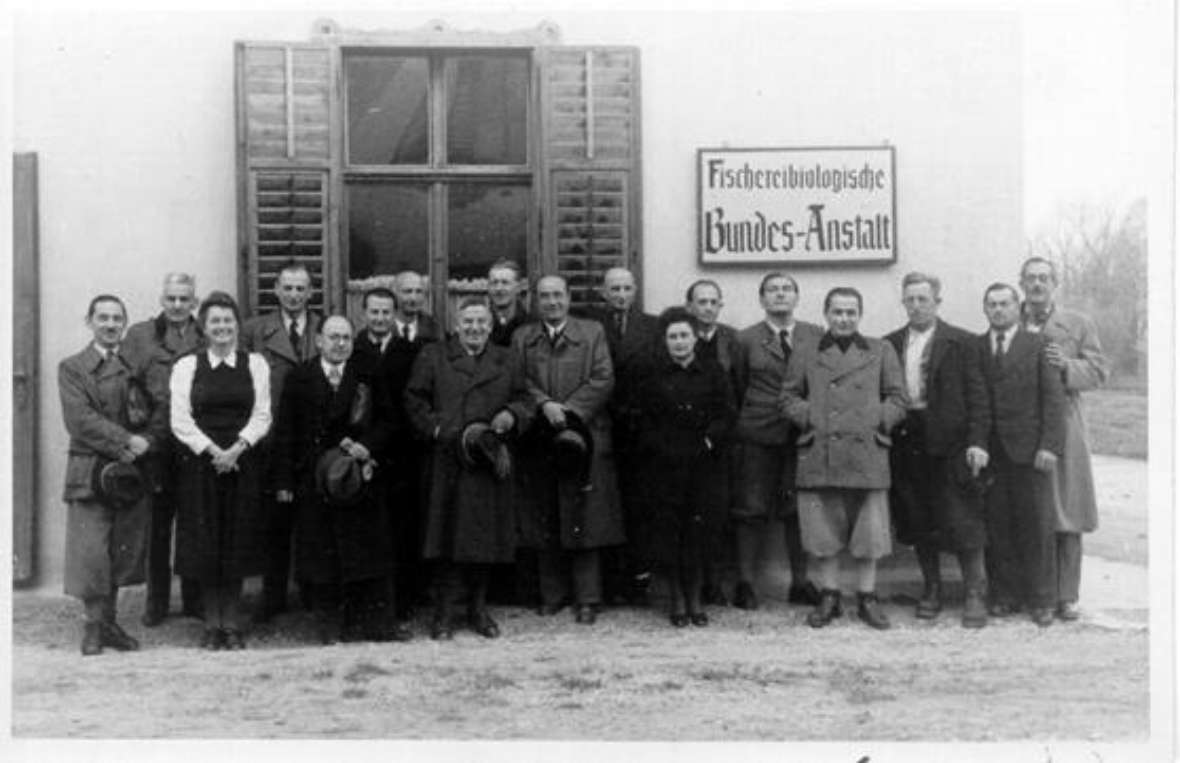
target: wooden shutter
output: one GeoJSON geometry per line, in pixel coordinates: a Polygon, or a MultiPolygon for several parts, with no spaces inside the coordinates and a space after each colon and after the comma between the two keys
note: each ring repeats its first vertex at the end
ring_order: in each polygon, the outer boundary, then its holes
{"type": "Polygon", "coordinates": [[[333,50],[326,46],[298,43],[240,43],[236,46],[239,216],[239,296],[249,313],[267,312],[278,308],[272,289],[282,263],[293,257],[307,265],[312,277],[314,291],[311,306],[322,311],[334,305],[336,290],[333,181],[334,141],[332,111],[334,99],[333,50]]]}
{"type": "Polygon", "coordinates": [[[538,48],[538,75],[540,79],[542,132],[538,184],[542,207],[541,270],[558,272],[568,279],[575,308],[597,302],[594,292],[604,271],[615,266],[628,267],[642,281],[642,251],[639,50],[633,47],[600,47],[557,46],[538,48]]]}

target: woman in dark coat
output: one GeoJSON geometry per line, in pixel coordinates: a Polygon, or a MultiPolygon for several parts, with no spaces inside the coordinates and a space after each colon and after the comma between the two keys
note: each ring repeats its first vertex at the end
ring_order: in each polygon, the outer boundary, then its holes
{"type": "Polygon", "coordinates": [[[240,317],[236,303],[228,294],[213,291],[200,306],[198,316],[208,347],[177,360],[170,379],[172,431],[180,442],[177,473],[178,519],[175,567],[179,575],[199,581],[203,594],[206,627],[199,646],[208,650],[244,648],[241,597],[243,578],[263,573],[264,525],[260,502],[260,478],[252,449],[271,427],[269,369],[263,356],[238,349],[240,317]]]}
{"type": "Polygon", "coordinates": [[[640,426],[638,452],[646,482],[650,515],[645,525],[645,537],[636,540],[667,579],[671,597],[670,620],[675,627],[708,625],[699,598],[705,571],[717,544],[723,537],[720,531],[726,509],[725,446],[737,414],[731,387],[718,364],[703,362],[695,356],[696,337],[691,316],[683,307],[667,309],[659,318],[660,348],[639,391],[640,426]]]}
{"type": "Polygon", "coordinates": [[[321,621],[321,638],[326,644],[337,640],[409,640],[409,630],[394,624],[391,596],[386,584],[393,567],[386,540],[389,534],[383,480],[373,474],[391,465],[373,459],[386,451],[394,411],[385,386],[376,380],[377,367],[371,358],[353,352],[353,330],[347,319],[336,315],[321,322],[315,338],[320,355],[297,366],[285,383],[276,431],[275,465],[276,499],[295,512],[297,577],[311,584],[312,601],[321,621]],[[332,450],[369,464],[371,480],[363,484],[357,497],[340,506],[325,495],[317,480],[317,470],[322,458],[332,450]]]}
{"type": "Polygon", "coordinates": [[[496,638],[500,629],[485,609],[490,565],[513,562],[516,545],[514,490],[507,441],[529,424],[530,414],[523,374],[517,355],[509,349],[489,343],[492,315],[485,302],[469,298],[459,304],[457,336],[446,343],[429,344],[416,359],[403,400],[417,433],[431,444],[428,465],[429,490],[424,519],[423,559],[434,560],[433,593],[435,611],[431,637],[438,639],[452,638],[450,603],[466,590],[469,627],[484,637],[496,638]]]}

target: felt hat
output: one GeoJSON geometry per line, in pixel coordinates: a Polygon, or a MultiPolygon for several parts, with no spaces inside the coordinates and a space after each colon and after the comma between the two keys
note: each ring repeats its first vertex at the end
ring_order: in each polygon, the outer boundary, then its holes
{"type": "Polygon", "coordinates": [[[571,411],[566,413],[566,427],[555,432],[552,439],[554,463],[559,476],[576,479],[579,485],[588,484],[590,477],[590,466],[593,458],[594,442],[592,434],[583,420],[571,411]]]}
{"type": "Polygon", "coordinates": [[[92,490],[100,500],[119,506],[131,506],[141,500],[147,492],[147,486],[143,474],[134,464],[112,461],[98,460],[92,472],[92,490]]]}
{"type": "Polygon", "coordinates": [[[359,503],[364,496],[365,478],[362,464],[339,447],[333,447],[323,453],[317,461],[315,472],[315,483],[317,491],[329,505],[337,507],[347,507],[359,503]]]}
{"type": "Polygon", "coordinates": [[[512,464],[510,453],[506,445],[486,422],[477,421],[468,424],[464,429],[458,443],[460,460],[469,469],[487,467],[502,481],[511,474],[512,464]]]}

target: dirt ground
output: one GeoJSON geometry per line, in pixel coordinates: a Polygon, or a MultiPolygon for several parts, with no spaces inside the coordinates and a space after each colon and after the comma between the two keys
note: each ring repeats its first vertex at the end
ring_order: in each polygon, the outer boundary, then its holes
{"type": "Polygon", "coordinates": [[[1149,735],[1148,639],[1145,585],[1146,523],[1142,463],[1096,458],[1100,485],[1129,485],[1104,493],[1104,526],[1087,544],[1098,580],[1083,594],[1083,621],[1041,630],[1024,618],[995,621],[981,632],[961,629],[955,605],[933,624],[914,620],[905,597],[916,592],[917,575],[911,554],[899,553],[883,568],[881,589],[895,629],[878,634],[849,616],[821,632],[805,626],[806,610],[772,598],[784,591],[772,585],[770,602],[756,613],[713,607],[709,628],[674,631],[659,610],[610,609],[593,629],[574,624],[568,611],[547,619],[520,608],[496,609],[505,637],[491,643],[462,630],[453,643],[432,643],[420,621],[415,642],[395,645],[316,646],[310,616],[296,612],[253,634],[246,652],[206,654],[195,649],[201,623],[174,617],[150,632],[139,625],[143,591],[132,589],[121,599],[121,621],[144,642],[142,652],[82,659],[77,652],[79,629],[76,602],[44,593],[18,592],[14,600],[12,673],[14,738],[305,738],[615,740],[1030,740],[1140,741],[1149,735]]]}

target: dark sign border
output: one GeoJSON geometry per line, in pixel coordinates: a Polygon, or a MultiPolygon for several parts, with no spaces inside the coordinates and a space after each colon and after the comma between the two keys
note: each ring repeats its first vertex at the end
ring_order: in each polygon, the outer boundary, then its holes
{"type": "Polygon", "coordinates": [[[697,181],[696,214],[697,263],[700,268],[758,267],[779,266],[834,267],[847,265],[888,267],[896,264],[899,256],[899,246],[897,218],[896,146],[889,144],[873,146],[815,146],[797,147],[783,146],[761,147],[700,147],[696,150],[695,171],[697,181]],[[706,261],[703,249],[702,230],[703,191],[702,156],[706,153],[728,153],[735,154],[767,151],[790,151],[794,152],[821,151],[888,151],[890,162],[892,231],[893,239],[892,256],[888,259],[844,259],[836,261],[812,258],[802,259],[786,258],[773,260],[769,259],[753,260],[745,259],[722,262],[706,261]]]}

